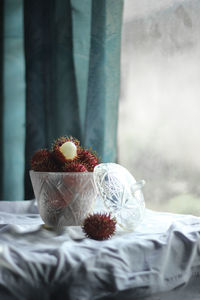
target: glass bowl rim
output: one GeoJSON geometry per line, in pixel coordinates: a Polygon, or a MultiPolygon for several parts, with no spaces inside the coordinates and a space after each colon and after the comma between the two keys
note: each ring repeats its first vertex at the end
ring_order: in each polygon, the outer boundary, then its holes
{"type": "Polygon", "coordinates": [[[94,173],[95,172],[87,172],[89,171],[85,172],[51,172],[47,171],[49,172],[43,171],[39,171],[29,170],[30,175],[31,173],[38,174],[51,174],[49,175],[58,174],[64,175],[68,174],[66,175],[71,174],[75,175],[84,174],[82,175],[90,174],[90,175],[94,173]]]}

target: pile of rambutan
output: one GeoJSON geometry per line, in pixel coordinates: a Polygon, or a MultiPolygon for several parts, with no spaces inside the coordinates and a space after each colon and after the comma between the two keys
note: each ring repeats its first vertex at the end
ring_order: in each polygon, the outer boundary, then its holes
{"type": "Polygon", "coordinates": [[[80,141],[74,137],[68,136],[62,136],[55,140],[50,150],[44,149],[40,149],[36,151],[32,157],[31,162],[31,166],[32,170],[40,172],[93,172],[95,166],[99,164],[100,160],[95,151],[93,151],[80,146],[80,141]]]}

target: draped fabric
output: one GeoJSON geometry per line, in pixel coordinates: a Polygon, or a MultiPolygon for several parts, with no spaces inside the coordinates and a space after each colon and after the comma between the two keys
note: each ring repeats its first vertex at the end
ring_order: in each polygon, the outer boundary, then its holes
{"type": "MultiPolygon", "coordinates": [[[[1,167],[2,185],[2,192],[1,199],[30,199],[34,197],[29,177],[30,161],[33,152],[40,148],[50,147],[54,139],[62,135],[71,135],[81,140],[82,146],[94,148],[100,156],[103,162],[110,161],[116,161],[117,157],[116,143],[120,78],[120,56],[121,28],[123,0],[51,0],[47,1],[33,0],[4,0],[4,16],[1,28],[5,33],[5,25],[10,14],[10,7],[5,7],[9,3],[18,7],[15,11],[16,17],[9,21],[15,28],[15,23],[21,24],[16,34],[20,35],[21,48],[11,48],[17,53],[11,53],[18,63],[14,68],[18,73],[17,79],[13,82],[11,86],[24,86],[23,95],[18,93],[12,88],[15,97],[11,96],[9,87],[10,77],[4,84],[10,93],[2,95],[3,119],[5,123],[2,132],[4,137],[6,132],[11,132],[18,145],[10,143],[1,137],[6,148],[3,148],[2,159],[4,163],[1,167]],[[13,144],[18,149],[19,165],[14,165],[20,176],[12,174],[10,164],[15,164],[16,156],[15,154],[10,161],[10,156],[13,151],[13,144]],[[23,114],[20,118],[10,122],[9,118],[13,119],[13,113],[23,114]],[[13,195],[5,184],[13,187],[13,195]],[[5,114],[5,105],[7,105],[7,113],[5,114]],[[5,152],[9,160],[5,160],[5,152]],[[16,185],[20,189],[17,193],[16,185]],[[21,83],[25,80],[25,86],[21,83]]],[[[5,52],[3,48],[3,77],[10,65],[5,64],[5,52]]],[[[4,34],[3,42],[5,46],[6,35],[4,34]]]]}
{"type": "Polygon", "coordinates": [[[47,230],[41,225],[43,222],[39,215],[35,201],[20,201],[13,203],[1,201],[0,209],[0,300],[12,299],[19,300],[51,299],[60,300],[66,299],[71,300],[81,300],[85,299],[102,300],[200,300],[200,253],[199,249],[200,237],[200,218],[189,215],[179,215],[167,213],[156,212],[146,209],[144,221],[132,232],[127,232],[117,229],[114,235],[109,240],[99,241],[86,238],[80,226],[66,226],[61,230],[47,230]]]}

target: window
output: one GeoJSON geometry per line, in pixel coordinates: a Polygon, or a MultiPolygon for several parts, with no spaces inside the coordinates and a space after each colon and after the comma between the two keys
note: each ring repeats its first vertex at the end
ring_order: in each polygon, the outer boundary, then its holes
{"type": "Polygon", "coordinates": [[[185,1],[167,0],[163,1],[142,0],[138,1],[126,0],[124,10],[124,20],[122,38],[122,49],[121,92],[119,114],[118,143],[119,163],[126,167],[137,179],[146,179],[146,184],[144,191],[146,206],[152,209],[200,215],[200,161],[199,157],[200,151],[200,53],[200,40],[199,36],[200,24],[200,2],[196,0],[185,1]]]}

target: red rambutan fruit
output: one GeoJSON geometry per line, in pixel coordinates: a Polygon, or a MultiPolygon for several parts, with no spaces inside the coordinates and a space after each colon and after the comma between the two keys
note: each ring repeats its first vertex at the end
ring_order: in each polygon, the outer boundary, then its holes
{"type": "Polygon", "coordinates": [[[106,213],[94,213],[96,214],[89,215],[84,221],[82,228],[87,237],[92,239],[99,240],[104,240],[108,239],[114,234],[116,227],[116,219],[111,217],[111,215],[106,213]]]}
{"type": "Polygon", "coordinates": [[[31,159],[31,166],[35,166],[33,165],[43,162],[45,158],[47,158],[49,154],[47,150],[45,149],[40,149],[36,151],[33,155],[31,159]]]}
{"type": "Polygon", "coordinates": [[[88,172],[87,168],[82,164],[79,162],[69,162],[71,163],[66,163],[62,168],[63,172],[88,172]]]}
{"type": "Polygon", "coordinates": [[[73,161],[76,159],[77,159],[77,150],[79,149],[80,141],[72,137],[65,136],[57,139],[54,143],[52,148],[52,152],[55,158],[60,164],[64,164],[68,162],[73,161]]]}
{"type": "Polygon", "coordinates": [[[31,160],[31,164],[32,170],[40,172],[57,172],[61,171],[59,166],[56,163],[53,157],[51,152],[50,152],[45,149],[41,149],[37,151],[36,151],[33,156],[31,160]]]}
{"type": "Polygon", "coordinates": [[[91,150],[85,149],[79,149],[78,154],[78,160],[81,162],[85,165],[86,165],[87,169],[89,172],[93,172],[95,166],[99,164],[99,158],[97,156],[96,152],[91,150]]]}

